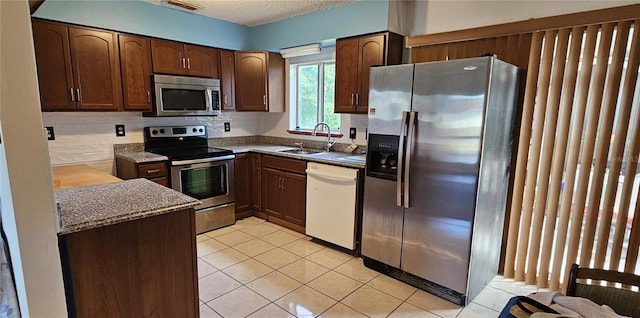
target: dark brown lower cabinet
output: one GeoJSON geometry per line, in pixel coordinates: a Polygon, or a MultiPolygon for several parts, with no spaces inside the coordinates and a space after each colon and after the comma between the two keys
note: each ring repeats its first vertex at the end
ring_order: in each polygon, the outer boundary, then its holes
{"type": "Polygon", "coordinates": [[[242,153],[235,156],[234,170],[235,198],[235,212],[236,220],[252,216],[256,212],[261,212],[261,166],[260,161],[261,155],[256,153],[242,153]]]}
{"type": "Polygon", "coordinates": [[[59,244],[69,313],[69,317],[199,317],[197,265],[194,210],[190,208],[178,211],[59,236],[59,244]]]}
{"type": "Polygon", "coordinates": [[[262,160],[263,211],[267,216],[268,220],[272,222],[289,228],[298,232],[305,233],[306,218],[306,161],[263,155],[262,160]]]}

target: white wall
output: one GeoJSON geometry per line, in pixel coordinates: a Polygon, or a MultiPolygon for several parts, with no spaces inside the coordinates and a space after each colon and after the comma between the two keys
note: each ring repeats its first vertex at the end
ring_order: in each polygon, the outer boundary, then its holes
{"type": "Polygon", "coordinates": [[[48,142],[52,165],[62,165],[84,163],[109,173],[115,173],[113,145],[125,143],[143,143],[143,127],[148,126],[183,125],[207,125],[209,137],[226,137],[251,136],[260,134],[259,125],[259,113],[224,113],[220,116],[214,117],[170,117],[160,118],[142,117],[140,112],[44,112],[41,117],[45,126],[54,126],[55,140],[48,142]],[[115,124],[125,124],[126,137],[115,137],[115,124]],[[231,132],[224,132],[224,122],[231,122],[231,132]]]}
{"type": "Polygon", "coordinates": [[[427,34],[459,30],[477,27],[551,16],[620,6],[639,3],[639,1],[597,0],[584,1],[568,0],[485,0],[481,1],[469,0],[452,1],[442,0],[429,1],[413,0],[415,7],[413,11],[414,16],[406,19],[414,22],[410,34],[415,35],[427,34]]]}
{"type": "Polygon", "coordinates": [[[2,226],[6,234],[11,256],[20,308],[23,317],[67,317],[59,252],[57,242],[57,222],[52,178],[47,147],[43,133],[36,74],[35,59],[28,5],[26,0],[21,1],[0,1],[0,100],[0,130],[2,137],[0,148],[0,207],[2,219],[2,226]]]}

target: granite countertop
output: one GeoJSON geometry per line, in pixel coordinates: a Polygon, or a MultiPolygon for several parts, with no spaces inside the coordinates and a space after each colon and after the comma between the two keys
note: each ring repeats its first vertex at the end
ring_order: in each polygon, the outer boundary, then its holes
{"type": "Polygon", "coordinates": [[[331,151],[332,152],[324,152],[313,154],[296,154],[280,152],[283,150],[295,149],[295,147],[284,146],[269,144],[252,144],[254,145],[219,146],[215,146],[219,148],[232,150],[236,154],[240,153],[253,152],[284,157],[301,160],[316,162],[354,168],[365,168],[365,155],[331,151]]]}
{"type": "Polygon", "coordinates": [[[154,162],[159,161],[164,161],[168,160],[168,157],[144,151],[128,151],[126,152],[116,152],[115,155],[116,158],[121,158],[132,161],[136,163],[154,162]]]}
{"type": "Polygon", "coordinates": [[[56,199],[58,206],[59,235],[67,234],[122,222],[134,220],[176,211],[198,205],[200,201],[146,179],[131,179],[123,181],[56,190],[56,199]]]}

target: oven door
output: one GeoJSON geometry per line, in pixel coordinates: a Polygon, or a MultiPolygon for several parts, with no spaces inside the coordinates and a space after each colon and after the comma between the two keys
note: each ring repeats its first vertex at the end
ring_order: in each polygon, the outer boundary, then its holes
{"type": "Polygon", "coordinates": [[[203,203],[195,208],[198,210],[234,202],[234,155],[219,157],[189,160],[171,161],[171,187],[175,190],[199,200],[203,203]]]}

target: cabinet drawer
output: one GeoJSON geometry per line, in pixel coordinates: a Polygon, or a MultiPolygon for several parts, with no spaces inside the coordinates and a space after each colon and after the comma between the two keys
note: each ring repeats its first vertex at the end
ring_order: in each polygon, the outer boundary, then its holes
{"type": "Polygon", "coordinates": [[[149,180],[157,183],[166,187],[168,187],[168,179],[165,177],[162,177],[158,178],[154,178],[149,180]]]}
{"type": "Polygon", "coordinates": [[[142,164],[138,165],[138,176],[142,178],[153,178],[162,177],[166,176],[166,167],[165,163],[153,163],[149,164],[142,164]]]}
{"type": "Polygon", "coordinates": [[[306,161],[293,159],[284,158],[272,156],[264,155],[262,159],[262,163],[263,167],[268,167],[281,170],[288,171],[296,173],[305,174],[306,166],[306,161]]]}

